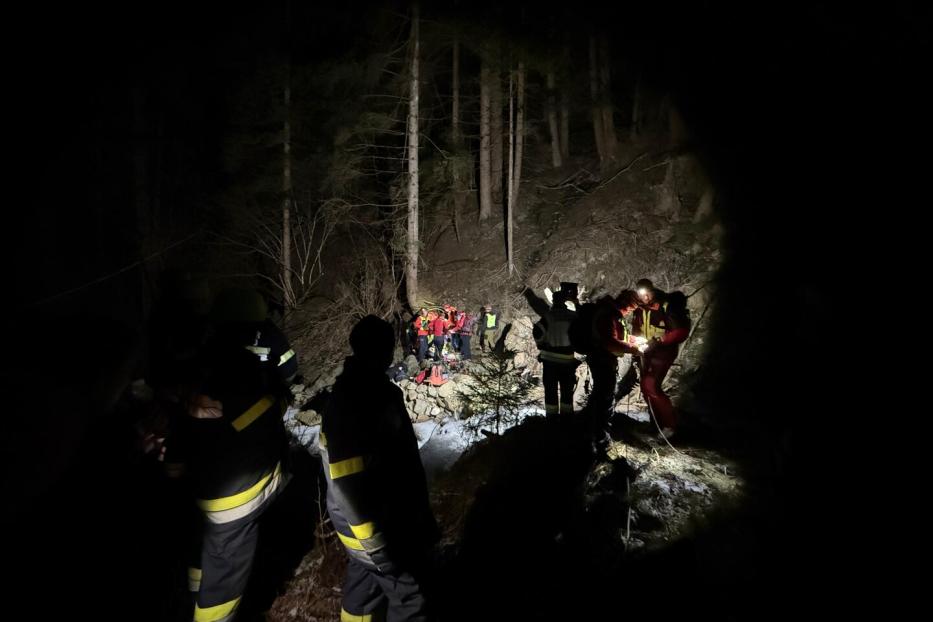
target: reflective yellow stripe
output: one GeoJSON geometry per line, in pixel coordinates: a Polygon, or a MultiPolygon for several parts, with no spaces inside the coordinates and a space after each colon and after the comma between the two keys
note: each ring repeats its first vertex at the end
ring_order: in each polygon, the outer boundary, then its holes
{"type": "Polygon", "coordinates": [[[274,402],[274,396],[265,396],[232,422],[233,427],[239,432],[247,427],[267,410],[271,407],[274,402]]]}
{"type": "Polygon", "coordinates": [[[341,608],[341,613],[340,622],[371,622],[372,618],[372,614],[357,615],[351,614],[345,610],[341,608]]]}
{"type": "Polygon", "coordinates": [[[237,607],[242,597],[238,597],[235,599],[219,605],[202,609],[196,605],[195,609],[194,618],[195,622],[212,622],[223,619],[230,615],[237,607]]]}
{"type": "Polygon", "coordinates": [[[546,360],[554,362],[571,362],[576,360],[574,354],[557,353],[546,350],[540,350],[539,355],[542,360],[546,360]]]}
{"type": "Polygon", "coordinates": [[[198,507],[204,511],[208,512],[221,511],[231,509],[247,503],[259,495],[272,477],[278,475],[280,471],[281,465],[277,464],[274,471],[265,476],[249,489],[231,496],[208,500],[197,500],[198,507]]]}
{"type": "Polygon", "coordinates": [[[337,532],[338,537],[343,543],[346,547],[355,550],[364,550],[363,544],[358,539],[347,536],[337,532]]]}
{"type": "Polygon", "coordinates": [[[282,365],[292,358],[295,354],[294,350],[291,349],[285,353],[281,356],[279,361],[278,366],[282,365]]]}
{"type": "Polygon", "coordinates": [[[365,467],[363,459],[360,455],[356,457],[330,464],[329,469],[332,480],[351,475],[363,471],[365,467]]]}
{"type": "Polygon", "coordinates": [[[374,523],[370,521],[359,525],[349,524],[351,530],[356,537],[361,540],[371,538],[374,533],[374,523]]]}
{"type": "Polygon", "coordinates": [[[267,356],[271,353],[271,348],[267,347],[255,346],[245,346],[245,349],[258,356],[267,356]]]}

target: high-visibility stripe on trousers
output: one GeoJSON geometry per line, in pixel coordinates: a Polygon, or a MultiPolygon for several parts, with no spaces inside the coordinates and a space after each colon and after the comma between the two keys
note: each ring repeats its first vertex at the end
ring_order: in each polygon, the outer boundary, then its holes
{"type": "Polygon", "coordinates": [[[236,496],[199,503],[203,514],[200,568],[189,568],[190,587],[196,587],[195,577],[199,578],[194,617],[195,622],[228,622],[234,617],[247,584],[256,549],[258,534],[258,520],[286,483],[279,464],[275,470],[261,479],[258,485],[236,496]],[[234,507],[228,507],[232,503],[240,503],[234,507]]]}

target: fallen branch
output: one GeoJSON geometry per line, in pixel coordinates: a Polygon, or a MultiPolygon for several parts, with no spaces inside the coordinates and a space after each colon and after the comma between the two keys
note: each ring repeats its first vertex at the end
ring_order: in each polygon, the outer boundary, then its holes
{"type": "Polygon", "coordinates": [[[627,165],[615,173],[613,176],[597,185],[594,190],[597,190],[601,188],[610,183],[620,175],[625,172],[631,169],[634,165],[638,161],[648,155],[648,152],[644,152],[638,156],[627,165]]]}

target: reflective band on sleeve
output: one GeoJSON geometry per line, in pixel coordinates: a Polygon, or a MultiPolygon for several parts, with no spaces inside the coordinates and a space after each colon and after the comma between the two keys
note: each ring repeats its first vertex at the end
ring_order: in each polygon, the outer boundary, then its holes
{"type": "Polygon", "coordinates": [[[351,475],[363,471],[365,467],[363,459],[360,455],[349,459],[330,464],[329,469],[332,480],[351,475]]]}
{"type": "Polygon", "coordinates": [[[239,432],[247,427],[272,406],[275,400],[272,396],[265,396],[232,422],[233,427],[239,432]]]}

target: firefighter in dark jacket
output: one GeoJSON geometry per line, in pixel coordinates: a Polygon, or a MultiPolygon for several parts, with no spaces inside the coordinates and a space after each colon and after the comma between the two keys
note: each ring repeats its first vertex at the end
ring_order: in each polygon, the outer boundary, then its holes
{"type": "Polygon", "coordinates": [[[677,356],[680,344],[689,336],[690,320],[685,297],[682,292],[667,293],[655,288],[649,279],[641,279],[636,286],[640,304],[633,316],[632,333],[635,338],[642,338],[640,367],[641,371],[640,387],[662,437],[670,438],[677,429],[677,418],[671,401],[662,388],[663,380],[677,356]]]}
{"type": "Polygon", "coordinates": [[[552,305],[548,308],[545,301],[535,296],[530,288],[525,288],[525,295],[533,309],[542,317],[535,327],[534,335],[539,351],[539,359],[542,363],[542,379],[544,387],[545,411],[546,416],[551,417],[559,415],[568,416],[573,414],[573,397],[576,380],[576,369],[579,363],[575,357],[569,334],[570,326],[578,315],[567,306],[568,301],[576,303],[569,293],[562,289],[555,291],[552,297],[552,305]]]}
{"type": "Polygon", "coordinates": [[[595,347],[587,355],[586,360],[593,378],[593,388],[588,404],[592,419],[591,424],[595,444],[598,450],[604,450],[608,447],[610,440],[608,428],[615,400],[618,368],[618,358],[627,354],[637,354],[637,349],[630,343],[628,331],[624,317],[630,313],[637,307],[638,301],[634,292],[630,290],[623,290],[615,297],[606,296],[597,301],[593,314],[592,328],[595,347]]]}
{"type": "Polygon", "coordinates": [[[189,568],[189,586],[195,597],[194,621],[199,622],[229,621],[234,618],[247,583],[256,549],[258,520],[285,486],[288,477],[283,468],[284,451],[287,443],[282,417],[286,403],[278,370],[268,361],[264,362],[245,348],[239,340],[230,338],[231,332],[222,331],[208,343],[199,357],[198,372],[182,402],[186,413],[166,442],[166,469],[170,475],[189,477],[200,516],[198,531],[200,553],[189,568]]]}
{"type": "Polygon", "coordinates": [[[391,362],[394,345],[394,331],[388,323],[374,316],[367,316],[354,327],[349,338],[353,355],[347,358],[323,417],[320,440],[322,461],[327,482],[327,508],[331,521],[349,557],[343,592],[341,620],[369,620],[372,614],[379,615],[388,607],[388,620],[428,620],[427,605],[423,590],[428,553],[440,536],[429,504],[426,480],[415,435],[405,407],[401,390],[386,377],[385,370],[391,362]]]}
{"type": "Polygon", "coordinates": [[[262,296],[256,290],[231,288],[220,292],[215,299],[211,314],[216,330],[227,332],[229,338],[242,343],[243,347],[254,354],[264,363],[269,363],[269,367],[274,367],[286,387],[296,378],[298,370],[298,360],[285,335],[268,317],[268,307],[262,296]]]}

